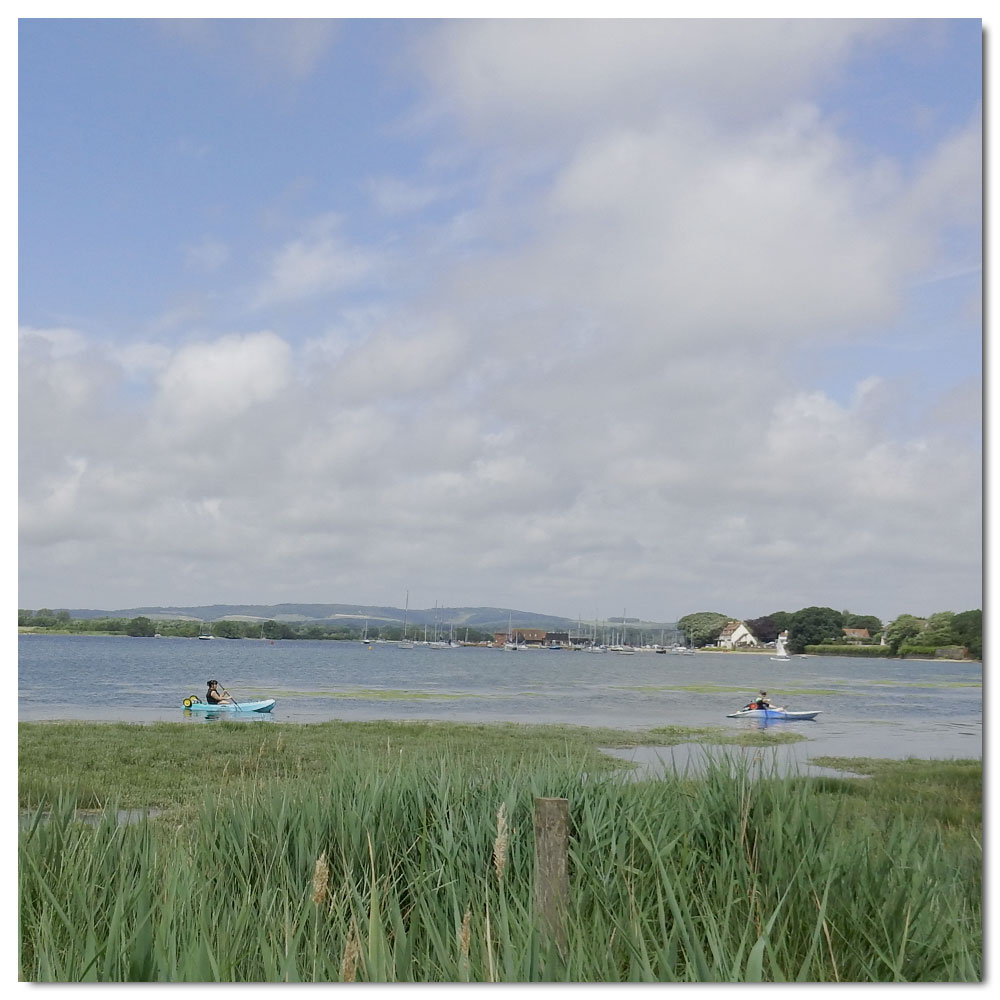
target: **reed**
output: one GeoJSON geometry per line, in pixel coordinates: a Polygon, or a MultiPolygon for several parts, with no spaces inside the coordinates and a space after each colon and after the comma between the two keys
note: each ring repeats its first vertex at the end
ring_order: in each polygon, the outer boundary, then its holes
{"type": "Polygon", "coordinates": [[[110,808],[95,826],[78,822],[70,793],[47,799],[22,827],[19,846],[20,977],[32,981],[292,982],[297,981],[433,982],[826,981],[973,981],[981,978],[981,851],[975,839],[946,837],[938,825],[915,823],[898,811],[887,822],[858,823],[856,801],[833,785],[750,775],[723,761],[698,782],[675,778],[637,782],[587,773],[570,754],[509,761],[402,755],[344,751],[321,779],[287,784],[245,782],[233,795],[204,794],[191,822],[178,826],[152,820],[121,827],[110,808]],[[533,908],[533,798],[564,797],[570,801],[570,893],[565,916],[565,948],[554,950],[536,924],[533,908]]]}
{"type": "Polygon", "coordinates": [[[598,749],[646,744],[667,745],[698,740],[719,743],[738,741],[771,745],[801,736],[763,731],[726,731],[722,728],[673,727],[639,731],[549,725],[379,722],[262,725],[220,722],[207,725],[150,724],[19,723],[19,803],[27,809],[71,787],[88,805],[97,806],[113,800],[128,808],[154,807],[173,810],[181,820],[206,787],[215,786],[221,794],[237,794],[244,783],[322,781],[344,756],[379,755],[396,760],[417,756],[434,761],[442,756],[480,766],[487,759],[503,770],[508,761],[555,754],[571,757],[587,773],[608,773],[622,766],[598,749]]]}

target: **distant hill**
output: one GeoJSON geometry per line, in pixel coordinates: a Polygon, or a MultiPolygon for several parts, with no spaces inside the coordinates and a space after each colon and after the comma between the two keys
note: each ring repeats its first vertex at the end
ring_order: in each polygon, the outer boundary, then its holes
{"type": "MultiPolygon", "coordinates": [[[[363,625],[366,620],[372,623],[401,624],[405,618],[410,626],[449,626],[474,628],[489,631],[506,630],[509,624],[517,628],[544,628],[549,631],[575,630],[579,624],[577,620],[514,609],[487,607],[404,609],[394,607],[339,604],[288,604],[271,605],[217,605],[182,607],[141,607],[115,610],[67,609],[75,620],[107,617],[126,618],[145,616],[153,620],[193,620],[211,622],[225,619],[275,621],[291,623],[363,625]]],[[[629,623],[652,628],[674,628],[674,623],[641,622],[629,618],[629,623]]]]}

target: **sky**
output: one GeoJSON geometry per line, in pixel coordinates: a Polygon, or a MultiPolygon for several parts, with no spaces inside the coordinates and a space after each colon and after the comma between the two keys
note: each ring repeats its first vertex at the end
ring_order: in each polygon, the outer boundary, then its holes
{"type": "Polygon", "coordinates": [[[18,35],[19,607],[59,609],[286,602],[509,607],[588,620],[620,615],[664,622],[707,609],[744,619],[814,605],[891,618],[982,607],[982,24],[976,20],[673,19],[21,20],[18,35]]]}

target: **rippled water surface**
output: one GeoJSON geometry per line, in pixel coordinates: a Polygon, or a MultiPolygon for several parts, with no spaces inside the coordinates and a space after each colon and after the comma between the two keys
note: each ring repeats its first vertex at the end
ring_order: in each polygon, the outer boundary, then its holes
{"type": "Polygon", "coordinates": [[[238,699],[277,698],[274,714],[241,721],[263,724],[340,720],[421,719],[474,722],[562,723],[623,728],[715,725],[739,730],[755,723],[725,718],[760,688],[768,690],[773,701],[794,710],[820,710],[816,722],[776,724],[808,736],[797,756],[950,757],[979,758],[982,752],[982,664],[938,661],[892,661],[844,657],[807,657],[779,663],[762,654],[595,654],[565,651],[506,651],[472,647],[449,649],[326,641],[210,640],[24,635],[19,637],[19,717],[22,721],[67,720],[148,722],[182,721],[198,725],[217,723],[184,712],[181,703],[186,695],[204,696],[207,678],[216,678],[238,699]]]}

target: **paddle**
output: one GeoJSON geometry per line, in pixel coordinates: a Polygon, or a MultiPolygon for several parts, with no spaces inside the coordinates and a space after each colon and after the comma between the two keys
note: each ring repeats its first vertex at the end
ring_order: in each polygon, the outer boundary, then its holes
{"type": "Polygon", "coordinates": [[[222,693],[223,697],[229,697],[233,704],[239,707],[239,702],[237,702],[235,698],[229,693],[227,689],[223,689],[222,693]]]}

